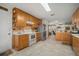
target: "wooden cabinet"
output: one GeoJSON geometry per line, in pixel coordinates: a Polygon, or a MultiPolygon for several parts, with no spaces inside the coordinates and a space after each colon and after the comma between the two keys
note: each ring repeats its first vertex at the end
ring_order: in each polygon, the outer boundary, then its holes
{"type": "Polygon", "coordinates": [[[17,29],[21,29],[20,30],[26,27],[37,28],[42,24],[42,20],[39,19],[29,14],[28,13],[21,10],[17,8],[14,8],[13,11],[13,30],[17,29]],[[26,23],[29,22],[31,23],[26,23]]]}
{"type": "Polygon", "coordinates": [[[70,33],[66,32],[57,32],[56,35],[56,39],[57,41],[61,41],[66,44],[71,44],[71,38],[72,38],[70,33]]]}
{"type": "Polygon", "coordinates": [[[76,15],[77,22],[77,26],[79,26],[79,7],[77,10],[77,17],[76,15]]]}
{"type": "Polygon", "coordinates": [[[75,53],[75,54],[79,56],[79,38],[73,36],[72,39],[72,46],[75,53]]]}
{"type": "Polygon", "coordinates": [[[55,37],[57,41],[62,41],[63,39],[63,33],[61,32],[56,32],[56,37],[55,37]]]}
{"type": "Polygon", "coordinates": [[[39,19],[31,16],[32,22],[35,23],[31,26],[34,28],[38,28],[42,23],[43,22],[39,19]]]}
{"type": "Polygon", "coordinates": [[[77,50],[74,48],[77,48],[77,38],[76,37],[72,37],[72,46],[75,52],[77,50]]]}
{"type": "Polygon", "coordinates": [[[34,18],[36,17],[30,16],[30,20],[33,22],[32,27],[33,28],[37,28],[38,27],[37,24],[36,20],[38,19],[34,18]]]}
{"type": "Polygon", "coordinates": [[[26,25],[25,19],[27,19],[23,16],[25,16],[25,14],[21,12],[19,12],[21,11],[16,8],[14,8],[13,11],[13,28],[17,29],[21,29],[25,27],[26,25]]]}
{"type": "Polygon", "coordinates": [[[78,7],[74,13],[73,12],[72,19],[72,23],[73,25],[76,24],[74,25],[79,26],[79,9],[78,7]]]}
{"type": "Polygon", "coordinates": [[[24,48],[29,46],[29,35],[25,34],[26,35],[13,35],[12,44],[13,44],[12,48],[13,46],[13,49],[18,50],[20,50],[24,48]]]}
{"type": "Polygon", "coordinates": [[[41,33],[40,32],[36,32],[36,40],[37,42],[41,40],[41,33]]]}
{"type": "Polygon", "coordinates": [[[71,41],[72,38],[71,33],[65,32],[63,34],[63,43],[66,44],[70,44],[70,46],[72,42],[71,41]]]}

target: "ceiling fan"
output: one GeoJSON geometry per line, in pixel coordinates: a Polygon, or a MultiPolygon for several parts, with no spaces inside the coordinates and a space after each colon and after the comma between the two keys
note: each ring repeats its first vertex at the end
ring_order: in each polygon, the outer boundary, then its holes
{"type": "Polygon", "coordinates": [[[0,6],[0,9],[6,11],[8,11],[8,9],[2,6],[0,6]]]}

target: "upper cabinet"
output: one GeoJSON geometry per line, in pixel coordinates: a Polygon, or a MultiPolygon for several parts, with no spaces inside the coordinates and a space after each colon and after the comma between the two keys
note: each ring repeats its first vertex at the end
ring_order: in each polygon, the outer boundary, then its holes
{"type": "Polygon", "coordinates": [[[43,22],[39,19],[35,17],[31,16],[30,15],[30,20],[33,22],[32,27],[33,28],[38,28],[42,23],[43,22]]]}
{"type": "Polygon", "coordinates": [[[79,26],[79,9],[78,7],[74,13],[73,12],[72,19],[72,24],[76,24],[74,25],[79,26]]]}
{"type": "Polygon", "coordinates": [[[21,10],[17,8],[14,8],[13,11],[13,21],[12,26],[13,24],[13,30],[17,29],[18,30],[22,29],[26,27],[34,28],[38,28],[42,23],[42,20],[39,19],[21,10]]]}
{"type": "Polygon", "coordinates": [[[26,19],[25,15],[27,15],[19,10],[20,9],[14,8],[13,11],[13,28],[17,29],[21,29],[25,27],[26,26],[26,22],[25,24],[26,21],[26,19]]]}
{"type": "Polygon", "coordinates": [[[77,22],[78,22],[77,24],[79,25],[79,8],[78,7],[76,19],[78,20],[77,22]]]}

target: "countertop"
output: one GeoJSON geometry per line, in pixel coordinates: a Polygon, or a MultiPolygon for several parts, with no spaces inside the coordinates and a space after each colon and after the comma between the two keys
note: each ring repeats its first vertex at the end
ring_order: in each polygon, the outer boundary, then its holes
{"type": "Polygon", "coordinates": [[[79,38],[79,34],[72,34],[72,36],[79,38]]]}
{"type": "Polygon", "coordinates": [[[13,35],[18,35],[29,34],[35,34],[35,32],[13,32],[13,35]]]}

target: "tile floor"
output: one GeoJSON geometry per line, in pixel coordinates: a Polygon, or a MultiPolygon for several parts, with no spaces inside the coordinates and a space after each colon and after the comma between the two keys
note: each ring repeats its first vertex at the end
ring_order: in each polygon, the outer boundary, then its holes
{"type": "Polygon", "coordinates": [[[54,40],[56,39],[52,36],[50,38],[44,41],[41,41],[35,44],[30,47],[24,49],[18,52],[17,51],[13,51],[15,52],[9,56],[75,56],[74,52],[71,47],[72,46],[66,45],[64,45],[60,42],[54,40]]]}

